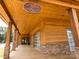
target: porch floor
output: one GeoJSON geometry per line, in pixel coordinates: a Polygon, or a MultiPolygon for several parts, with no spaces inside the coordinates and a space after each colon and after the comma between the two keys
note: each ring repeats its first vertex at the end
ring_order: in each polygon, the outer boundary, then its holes
{"type": "MultiPolygon", "coordinates": [[[[10,55],[10,59],[77,59],[77,58],[73,57],[73,56],[69,56],[69,55],[59,55],[59,56],[55,56],[55,55],[45,55],[41,53],[35,49],[29,46],[26,46],[26,45],[21,45],[16,49],[16,51],[12,51],[10,55]]],[[[78,59],[79,59],[79,58],[78,59]]]]}

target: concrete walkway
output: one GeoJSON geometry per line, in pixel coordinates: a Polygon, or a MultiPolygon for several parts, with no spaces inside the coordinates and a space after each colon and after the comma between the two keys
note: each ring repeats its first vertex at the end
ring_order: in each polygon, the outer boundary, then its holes
{"type": "Polygon", "coordinates": [[[46,55],[45,55],[41,53],[35,49],[30,47],[31,46],[22,45],[20,46],[15,50],[17,51],[12,51],[10,55],[10,59],[77,59],[75,57],[67,55],[61,55],[57,56],[49,55],[50,56],[46,55]]]}

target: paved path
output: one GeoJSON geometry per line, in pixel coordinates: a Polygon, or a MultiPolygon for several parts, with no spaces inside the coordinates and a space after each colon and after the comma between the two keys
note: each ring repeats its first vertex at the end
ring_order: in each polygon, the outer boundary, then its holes
{"type": "Polygon", "coordinates": [[[31,46],[26,46],[23,45],[19,46],[16,50],[16,51],[11,52],[10,57],[10,59],[76,59],[76,58],[68,56],[69,55],[65,55],[53,56],[54,55],[51,56],[45,55],[41,53],[33,48],[29,47],[31,46]]]}

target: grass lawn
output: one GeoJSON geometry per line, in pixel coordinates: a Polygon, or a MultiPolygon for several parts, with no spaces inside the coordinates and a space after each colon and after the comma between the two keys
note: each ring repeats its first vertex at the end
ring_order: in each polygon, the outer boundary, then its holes
{"type": "Polygon", "coordinates": [[[0,48],[0,58],[4,57],[3,56],[4,50],[3,48],[0,48]]]}

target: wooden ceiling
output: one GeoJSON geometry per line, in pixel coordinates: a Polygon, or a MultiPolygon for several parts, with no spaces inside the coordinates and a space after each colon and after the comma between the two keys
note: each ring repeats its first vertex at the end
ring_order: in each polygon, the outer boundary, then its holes
{"type": "Polygon", "coordinates": [[[79,0],[60,0],[58,1],[66,2],[72,4],[74,4],[79,5],[79,0]]]}
{"type": "Polygon", "coordinates": [[[0,5],[0,17],[3,21],[7,23],[7,21],[8,23],[10,19],[9,18],[6,13],[1,4],[0,5]]]}
{"type": "MultiPolygon", "coordinates": [[[[32,32],[32,29],[36,26],[43,20],[48,19],[60,21],[65,20],[63,21],[67,20],[66,21],[70,19],[69,17],[68,10],[70,8],[62,6],[50,3],[46,2],[44,2],[45,0],[38,1],[38,3],[41,7],[41,12],[36,14],[30,13],[26,11],[25,11],[23,7],[24,3],[29,2],[26,0],[4,0],[4,2],[6,5],[8,10],[11,15],[11,16],[13,19],[16,25],[19,30],[19,32],[23,35],[28,34],[31,30],[32,32]]],[[[72,2],[70,2],[70,0],[57,0],[59,1],[63,1],[69,3],[72,3],[72,2]]],[[[77,5],[76,4],[78,5],[78,2],[73,2],[73,3],[73,4],[77,5]]],[[[9,16],[4,17],[6,18],[7,20],[8,18],[5,17],[7,17],[9,16]]],[[[4,12],[3,16],[5,14],[4,12]]]]}

